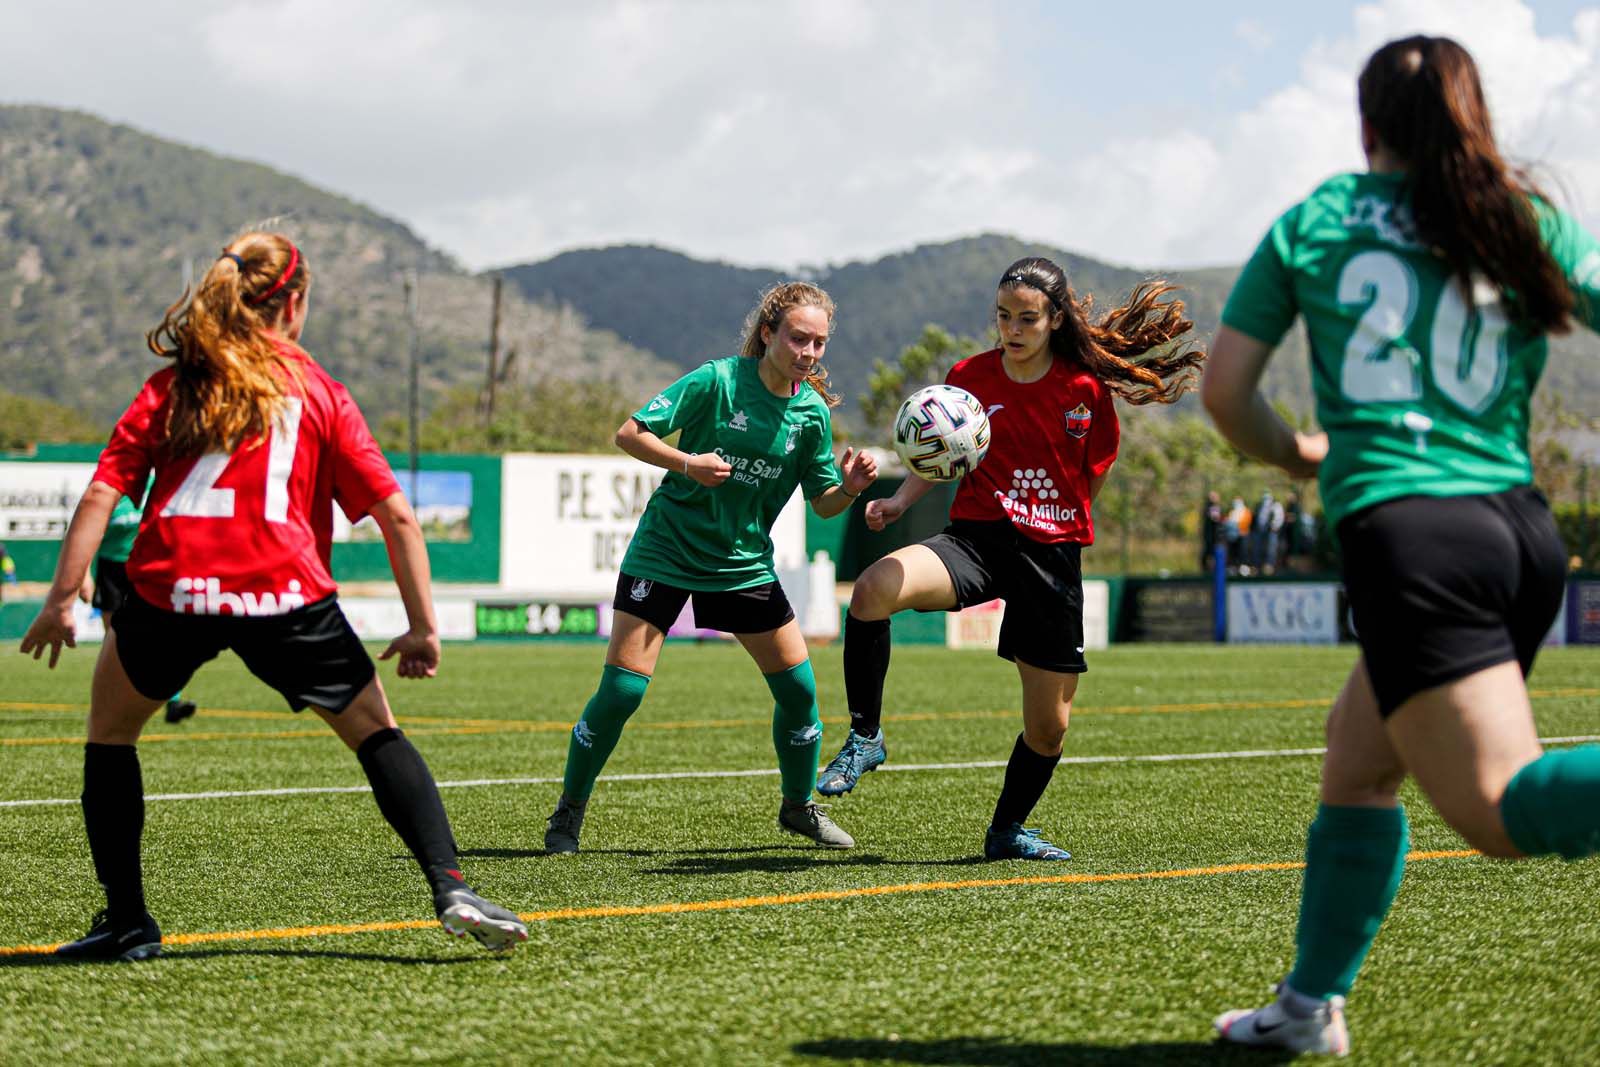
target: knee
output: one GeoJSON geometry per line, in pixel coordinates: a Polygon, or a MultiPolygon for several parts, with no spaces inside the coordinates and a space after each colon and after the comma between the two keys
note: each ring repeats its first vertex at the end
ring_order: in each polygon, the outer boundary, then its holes
{"type": "Polygon", "coordinates": [[[1332,764],[1326,765],[1321,791],[1321,798],[1324,803],[1335,806],[1366,807],[1386,807],[1395,802],[1405,777],[1404,771],[1385,769],[1375,771],[1348,769],[1342,773],[1332,764]]]}
{"type": "Polygon", "coordinates": [[[898,568],[881,561],[871,566],[856,579],[853,587],[849,609],[850,614],[863,621],[874,621],[888,618],[893,613],[902,583],[898,568]]]}
{"type": "Polygon", "coordinates": [[[1030,749],[1042,756],[1058,756],[1063,752],[1066,723],[1026,724],[1023,733],[1024,741],[1030,749]]]}

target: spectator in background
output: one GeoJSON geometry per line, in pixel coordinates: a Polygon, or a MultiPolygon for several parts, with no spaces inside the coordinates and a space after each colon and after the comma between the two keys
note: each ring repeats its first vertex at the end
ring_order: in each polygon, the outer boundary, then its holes
{"type": "Polygon", "coordinates": [[[1290,491],[1284,503],[1284,512],[1283,535],[1280,539],[1278,565],[1285,569],[1289,568],[1293,559],[1301,554],[1299,525],[1301,512],[1298,493],[1290,491]]]}
{"type": "Polygon", "coordinates": [[[1244,543],[1249,531],[1251,516],[1249,510],[1240,497],[1234,497],[1224,520],[1222,533],[1227,549],[1228,569],[1232,572],[1237,572],[1244,563],[1244,543]]]}
{"type": "Polygon", "coordinates": [[[1265,491],[1256,510],[1253,525],[1253,541],[1255,549],[1255,564],[1263,574],[1273,574],[1278,556],[1279,541],[1285,518],[1283,505],[1273,497],[1270,491],[1265,491]]]}
{"type": "Polygon", "coordinates": [[[1215,549],[1222,532],[1224,516],[1219,493],[1213,490],[1209,492],[1201,511],[1201,536],[1202,544],[1200,556],[1200,565],[1202,572],[1210,573],[1215,567],[1215,549]]]}
{"type": "Polygon", "coordinates": [[[0,600],[3,600],[3,584],[16,584],[18,580],[14,559],[8,553],[4,545],[0,543],[0,600]]]}

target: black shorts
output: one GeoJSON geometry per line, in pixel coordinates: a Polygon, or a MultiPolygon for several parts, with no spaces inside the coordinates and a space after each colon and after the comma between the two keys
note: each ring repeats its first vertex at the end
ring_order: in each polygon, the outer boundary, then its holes
{"type": "Polygon", "coordinates": [[[999,656],[1045,670],[1066,673],[1085,673],[1081,545],[1076,543],[1045,544],[1028,539],[1006,521],[989,522],[956,520],[939,534],[921,543],[935,552],[950,574],[957,600],[954,610],[1000,598],[1006,601],[997,648],[999,656]]]}
{"type": "Polygon", "coordinates": [[[114,615],[134,594],[131,582],[127,575],[125,562],[98,557],[96,564],[95,585],[91,603],[104,616],[114,615]]]}
{"type": "Polygon", "coordinates": [[[342,711],[375,677],[376,667],[332,596],[286,614],[250,617],[180,614],[156,608],[135,593],[111,618],[120,660],[134,688],[149,699],[164,700],[185,687],[197,669],[230,647],[258,679],[280,692],[295,712],[311,705],[333,714],[342,711]]]}
{"type": "Polygon", "coordinates": [[[694,618],[697,626],[733,634],[762,633],[777,630],[796,616],[781,586],[777,581],[733,591],[693,591],[655,580],[645,579],[623,573],[619,577],[612,609],[639,617],[665,633],[677,619],[685,603],[692,597],[694,618]]]}
{"type": "Polygon", "coordinates": [[[1343,552],[1343,575],[1355,629],[1383,716],[1388,716],[1413,695],[1501,663],[1516,660],[1525,677],[1560,608],[1566,575],[1566,552],[1544,497],[1530,486],[1496,494],[1435,498],[1415,495],[1381,503],[1344,518],[1337,529],[1343,552]]]}

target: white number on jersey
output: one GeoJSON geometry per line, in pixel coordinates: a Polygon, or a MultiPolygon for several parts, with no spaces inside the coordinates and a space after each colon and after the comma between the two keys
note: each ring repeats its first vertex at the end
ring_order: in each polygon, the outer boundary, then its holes
{"type": "MultiPolygon", "coordinates": [[[[233,457],[230,453],[207,453],[199,459],[161,512],[163,517],[230,518],[234,516],[235,492],[232,488],[219,488],[215,485],[233,457]]],[[[288,485],[296,453],[302,410],[302,398],[290,397],[268,437],[268,469],[264,505],[266,521],[281,523],[287,522],[289,498],[288,485]]]]}
{"type": "MultiPolygon", "coordinates": [[[[1418,284],[1410,266],[1390,252],[1369,251],[1353,256],[1341,272],[1336,293],[1342,306],[1366,305],[1346,346],[1341,371],[1341,389],[1346,397],[1357,402],[1406,402],[1422,398],[1421,356],[1405,339],[1418,310],[1418,284]]],[[[1473,414],[1481,414],[1499,394],[1507,372],[1506,334],[1509,326],[1496,288],[1480,280],[1473,285],[1473,307],[1468,308],[1459,284],[1452,280],[1442,287],[1434,313],[1428,356],[1429,369],[1436,387],[1456,405],[1473,414]]]]}

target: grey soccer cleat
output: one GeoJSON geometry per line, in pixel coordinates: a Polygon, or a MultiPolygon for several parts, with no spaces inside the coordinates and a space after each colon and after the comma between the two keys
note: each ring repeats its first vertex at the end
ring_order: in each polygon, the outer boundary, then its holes
{"type": "Polygon", "coordinates": [[[1349,1053],[1349,1039],[1344,1016],[1344,997],[1336,996],[1326,999],[1307,1016],[1297,1016],[1286,1005],[1286,987],[1280,984],[1277,999],[1257,1010],[1237,1009],[1224,1012],[1215,1019],[1214,1025],[1222,1041],[1252,1046],[1280,1048],[1297,1053],[1309,1052],[1342,1057],[1349,1053]]]}
{"type": "Polygon", "coordinates": [[[828,817],[823,807],[811,801],[796,803],[784,800],[778,816],[778,825],[782,830],[809,838],[820,846],[837,849],[848,849],[854,847],[856,841],[828,817]]]}
{"type": "Polygon", "coordinates": [[[563,793],[555,810],[548,818],[544,841],[546,854],[568,854],[578,852],[580,834],[588,802],[574,803],[563,793]]]}
{"type": "Polygon", "coordinates": [[[457,938],[471,936],[490,951],[506,951],[527,940],[528,935],[526,926],[517,915],[488,901],[464,884],[435,895],[436,912],[444,930],[457,938]]]}

